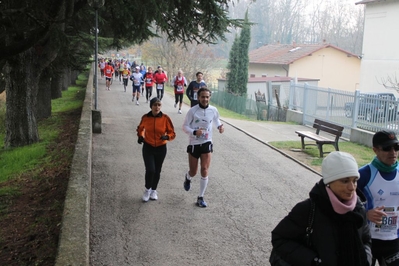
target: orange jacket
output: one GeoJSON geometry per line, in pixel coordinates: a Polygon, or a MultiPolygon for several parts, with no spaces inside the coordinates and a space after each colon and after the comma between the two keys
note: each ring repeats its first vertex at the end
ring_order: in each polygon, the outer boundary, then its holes
{"type": "Polygon", "coordinates": [[[154,116],[151,110],[150,112],[142,116],[141,121],[137,128],[137,136],[140,137],[140,136],[144,137],[144,142],[154,147],[165,145],[168,141],[172,141],[176,136],[173,124],[169,116],[160,112],[158,115],[154,116]],[[161,140],[161,135],[168,135],[170,140],[161,140]]]}

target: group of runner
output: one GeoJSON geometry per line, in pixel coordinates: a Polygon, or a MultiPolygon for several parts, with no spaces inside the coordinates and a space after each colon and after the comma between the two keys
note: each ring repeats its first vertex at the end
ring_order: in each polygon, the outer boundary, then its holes
{"type": "MultiPolygon", "coordinates": [[[[156,96],[161,102],[164,94],[164,87],[168,79],[166,71],[164,71],[160,64],[154,72],[152,67],[146,68],[145,64],[138,65],[134,60],[132,64],[128,60],[120,59],[108,59],[108,60],[101,58],[98,64],[101,75],[101,80],[105,75],[106,83],[106,90],[109,91],[114,77],[119,79],[120,84],[123,84],[125,93],[130,79],[132,82],[132,102],[136,102],[136,105],[139,105],[140,95],[144,95],[145,91],[146,104],[151,99],[154,85],[156,89],[156,96]]],[[[183,101],[184,92],[190,100],[191,106],[192,107],[198,103],[197,92],[201,87],[206,87],[206,84],[203,79],[203,72],[196,72],[196,79],[188,84],[187,80],[183,75],[183,70],[178,70],[177,75],[173,77],[171,84],[174,88],[175,100],[174,108],[178,107],[178,114],[182,113],[181,109],[183,101]]]]}

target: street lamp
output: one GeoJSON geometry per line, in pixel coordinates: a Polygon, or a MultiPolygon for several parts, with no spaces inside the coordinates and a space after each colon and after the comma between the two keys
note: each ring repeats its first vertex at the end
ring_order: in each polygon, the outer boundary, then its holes
{"type": "Polygon", "coordinates": [[[104,6],[104,4],[105,0],[88,0],[88,4],[95,9],[95,72],[94,76],[95,80],[95,110],[97,110],[98,106],[98,9],[104,6]]]}

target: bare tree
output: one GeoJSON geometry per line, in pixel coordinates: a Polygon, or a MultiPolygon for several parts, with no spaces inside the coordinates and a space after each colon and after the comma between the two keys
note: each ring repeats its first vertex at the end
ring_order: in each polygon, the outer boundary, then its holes
{"type": "Polygon", "coordinates": [[[215,57],[210,46],[203,44],[186,44],[186,46],[178,43],[168,42],[166,38],[153,38],[153,39],[141,46],[142,54],[142,58],[147,62],[154,66],[161,65],[167,72],[170,81],[179,69],[183,70],[185,78],[189,81],[195,79],[195,73],[199,71],[203,72],[206,79],[214,65],[215,57]]]}

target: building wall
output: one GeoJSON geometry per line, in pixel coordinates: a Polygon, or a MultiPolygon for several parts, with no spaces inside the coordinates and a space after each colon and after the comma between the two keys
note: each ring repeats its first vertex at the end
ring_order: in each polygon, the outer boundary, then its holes
{"type": "MultiPolygon", "coordinates": [[[[386,0],[386,1],[370,3],[365,5],[365,25],[363,43],[361,68],[360,83],[360,91],[378,92],[387,91],[382,84],[382,79],[386,79],[388,76],[395,77],[399,80],[399,51],[398,47],[399,37],[398,33],[399,17],[399,2],[395,0],[386,0]]],[[[392,91],[397,96],[399,95],[394,91],[392,91]]]]}
{"type": "MultiPolygon", "coordinates": [[[[288,74],[286,70],[280,65],[271,65],[254,63],[250,63],[249,65],[249,69],[248,73],[249,75],[253,74],[257,77],[262,77],[262,75],[266,75],[267,77],[282,76],[288,76],[288,74]]],[[[287,65],[286,68],[288,68],[287,65]]]]}
{"type": "Polygon", "coordinates": [[[319,87],[330,88],[349,91],[354,91],[359,88],[360,78],[360,66],[361,62],[358,57],[348,57],[346,53],[330,47],[319,50],[311,55],[298,60],[291,64],[289,70],[289,76],[294,77],[298,77],[319,79],[318,85],[319,87]]]}

